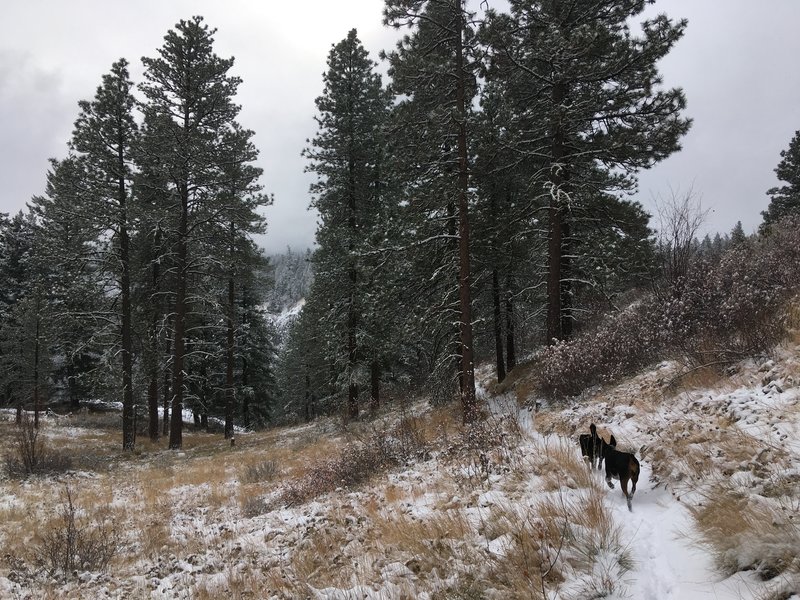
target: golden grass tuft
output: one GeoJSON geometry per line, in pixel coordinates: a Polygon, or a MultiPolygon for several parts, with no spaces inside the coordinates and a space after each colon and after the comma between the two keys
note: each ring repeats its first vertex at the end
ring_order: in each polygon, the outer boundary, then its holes
{"type": "Polygon", "coordinates": [[[767,502],[756,496],[742,494],[726,481],[719,481],[704,494],[703,503],[689,508],[703,544],[711,549],[716,566],[724,573],[731,574],[744,570],[755,570],[763,581],[770,580],[780,576],[797,578],[800,574],[800,557],[796,554],[800,544],[800,524],[796,520],[797,500],[793,500],[794,504],[767,502]]]}

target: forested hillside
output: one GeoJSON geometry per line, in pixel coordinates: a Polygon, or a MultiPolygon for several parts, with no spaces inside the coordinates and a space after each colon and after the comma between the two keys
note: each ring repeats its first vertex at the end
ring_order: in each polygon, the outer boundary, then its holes
{"type": "Polygon", "coordinates": [[[294,307],[308,295],[313,279],[313,269],[311,259],[311,250],[297,251],[287,248],[285,253],[268,255],[272,276],[272,283],[265,295],[265,307],[269,313],[277,315],[294,307]]]}

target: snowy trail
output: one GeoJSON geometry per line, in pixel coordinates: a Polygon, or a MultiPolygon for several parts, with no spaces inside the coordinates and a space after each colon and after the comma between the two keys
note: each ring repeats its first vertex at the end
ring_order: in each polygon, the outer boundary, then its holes
{"type": "Polygon", "coordinates": [[[691,539],[692,524],[690,515],[684,506],[663,489],[653,487],[650,481],[650,466],[643,462],[641,474],[633,502],[633,512],[628,511],[619,483],[615,480],[615,490],[607,489],[606,504],[623,531],[622,541],[627,547],[636,565],[625,577],[625,593],[610,597],[614,600],[628,599],[641,600],[752,600],[753,596],[747,577],[741,574],[725,579],[715,572],[710,556],[691,539]]]}

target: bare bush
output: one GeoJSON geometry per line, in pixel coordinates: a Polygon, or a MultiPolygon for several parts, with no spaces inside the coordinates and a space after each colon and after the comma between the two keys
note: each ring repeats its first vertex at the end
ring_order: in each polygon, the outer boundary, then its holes
{"type": "Polygon", "coordinates": [[[68,456],[54,452],[48,449],[39,429],[29,417],[27,413],[23,413],[22,422],[15,427],[12,452],[6,455],[5,462],[8,474],[13,477],[26,477],[30,475],[63,472],[72,468],[72,461],[68,456]]]}
{"type": "Polygon", "coordinates": [[[324,493],[361,484],[377,474],[419,458],[425,458],[428,454],[427,444],[419,426],[413,419],[405,418],[393,430],[377,429],[367,440],[348,444],[334,457],[315,464],[302,476],[287,484],[280,496],[280,500],[287,505],[299,504],[324,493]]]}
{"type": "Polygon", "coordinates": [[[665,199],[660,197],[654,199],[658,216],[657,231],[657,243],[662,262],[662,268],[667,286],[672,285],[687,274],[695,256],[695,241],[709,212],[702,209],[700,196],[691,188],[683,194],[676,190],[671,190],[670,197],[665,199]]]}
{"type": "Polygon", "coordinates": [[[75,503],[72,490],[66,485],[61,505],[58,509],[56,519],[48,525],[47,530],[40,535],[39,543],[34,549],[35,561],[46,570],[48,574],[54,577],[61,575],[66,579],[78,570],[105,571],[116,553],[120,536],[114,524],[98,519],[92,520],[78,519],[79,510],[75,503]]]}
{"type": "Polygon", "coordinates": [[[277,472],[276,462],[272,460],[265,460],[258,463],[249,465],[245,468],[242,478],[245,483],[258,483],[270,481],[274,478],[277,472]]]}
{"type": "Polygon", "coordinates": [[[606,318],[597,328],[571,340],[560,342],[542,351],[537,359],[538,373],[537,381],[541,391],[555,397],[573,396],[594,385],[610,383],[671,355],[687,356],[695,365],[714,365],[720,368],[745,358],[767,352],[785,335],[788,322],[782,314],[800,284],[800,222],[785,221],[769,229],[769,235],[734,245],[716,265],[698,260],[662,294],[654,295],[606,318]]]}

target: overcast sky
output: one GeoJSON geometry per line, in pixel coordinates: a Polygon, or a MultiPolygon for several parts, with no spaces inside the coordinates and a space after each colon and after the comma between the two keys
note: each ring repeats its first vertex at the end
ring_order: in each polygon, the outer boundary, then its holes
{"type": "MultiPolygon", "coordinates": [[[[120,56],[129,60],[134,81],[141,81],[141,56],[154,56],[166,32],[178,21],[200,13],[217,32],[215,49],[221,57],[235,56],[234,73],[243,78],[237,101],[244,106],[239,120],[254,132],[265,189],[275,195],[275,205],[265,210],[270,228],[262,243],[270,251],[310,246],[316,225],[314,213],[308,211],[310,175],[304,173],[300,151],[315,132],[315,98],[321,91],[328,50],[354,27],[375,60],[380,49],[392,47],[396,34],[381,25],[383,0],[182,1],[144,0],[28,0],[3,4],[3,30],[0,40],[0,212],[17,212],[33,195],[43,193],[48,157],[64,157],[80,99],[91,99],[102,77],[120,56]]],[[[651,197],[694,189],[710,212],[707,230],[726,232],[740,219],[748,232],[755,229],[768,202],[765,190],[777,184],[773,170],[800,123],[800,35],[800,0],[658,0],[650,12],[665,12],[672,18],[689,18],[687,34],[661,64],[666,86],[683,86],[688,99],[688,114],[695,122],[683,145],[683,150],[641,176],[639,199],[650,209],[651,197]]]]}

